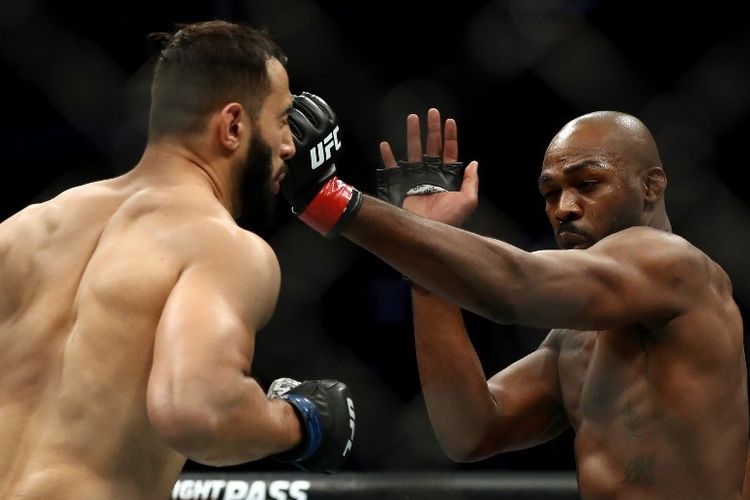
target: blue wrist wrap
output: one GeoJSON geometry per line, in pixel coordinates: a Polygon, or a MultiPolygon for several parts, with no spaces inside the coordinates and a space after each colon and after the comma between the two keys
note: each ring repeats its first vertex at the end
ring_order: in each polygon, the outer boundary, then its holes
{"type": "Polygon", "coordinates": [[[306,430],[306,445],[298,457],[293,461],[297,462],[305,460],[315,453],[319,448],[322,441],[322,426],[318,410],[314,403],[308,399],[298,395],[293,394],[291,395],[282,395],[281,398],[291,403],[297,410],[302,417],[306,430]]]}

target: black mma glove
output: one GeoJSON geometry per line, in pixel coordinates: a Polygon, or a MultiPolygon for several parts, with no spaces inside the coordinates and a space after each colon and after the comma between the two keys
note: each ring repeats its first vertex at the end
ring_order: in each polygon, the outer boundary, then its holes
{"type": "Polygon", "coordinates": [[[272,382],[267,397],[283,399],[292,404],[301,420],[305,435],[301,443],[293,449],[273,456],[278,460],[293,463],[305,471],[333,473],[339,471],[351,451],[355,429],[355,417],[354,406],[349,390],[343,382],[332,380],[315,380],[299,382],[285,377],[272,382]]]}
{"type": "Polygon", "coordinates": [[[397,161],[399,168],[388,168],[376,170],[377,194],[378,198],[400,207],[403,205],[404,198],[408,195],[417,195],[448,191],[459,191],[463,180],[464,166],[463,162],[443,163],[440,157],[423,155],[422,162],[397,161]]]}
{"type": "Polygon", "coordinates": [[[337,178],[335,161],[341,146],[338,120],[329,105],[318,96],[303,91],[303,95],[294,95],[292,109],[288,119],[296,150],[295,156],[286,161],[287,173],[281,184],[282,194],[291,206],[293,212],[301,220],[323,235],[331,237],[337,235],[347,222],[359,208],[361,201],[361,193],[337,178]]]}

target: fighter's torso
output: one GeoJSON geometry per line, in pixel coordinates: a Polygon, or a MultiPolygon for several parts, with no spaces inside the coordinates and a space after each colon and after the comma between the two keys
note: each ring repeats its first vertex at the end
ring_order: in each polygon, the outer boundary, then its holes
{"type": "Polygon", "coordinates": [[[559,347],[558,370],[564,407],[576,435],[575,447],[580,490],[584,498],[651,498],[710,499],[733,498],[741,485],[744,467],[743,457],[747,451],[747,415],[745,370],[741,322],[732,302],[725,307],[716,304],[661,325],[636,325],[602,332],[554,331],[550,334],[559,347]]]}
{"type": "Polygon", "coordinates": [[[183,265],[178,242],[168,241],[170,232],[163,229],[165,203],[157,194],[121,185],[115,180],[76,188],[44,204],[32,206],[0,225],[0,269],[2,298],[0,306],[0,498],[72,498],[144,499],[164,498],[185,459],[161,443],[149,423],[145,402],[152,354],[153,336],[161,311],[183,265]]]}

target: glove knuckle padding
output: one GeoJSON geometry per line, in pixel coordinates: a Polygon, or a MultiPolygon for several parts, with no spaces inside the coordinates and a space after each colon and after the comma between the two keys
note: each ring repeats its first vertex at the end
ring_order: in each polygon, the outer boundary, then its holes
{"type": "Polygon", "coordinates": [[[294,142],[297,147],[305,148],[309,145],[311,138],[309,131],[313,129],[313,126],[309,119],[297,108],[293,108],[290,113],[288,119],[294,142]]]}
{"type": "Polygon", "coordinates": [[[340,470],[351,450],[354,434],[355,419],[354,406],[348,387],[344,383],[333,380],[314,380],[304,382],[288,391],[281,397],[294,405],[300,415],[307,430],[304,442],[298,450],[293,450],[286,459],[295,463],[305,470],[331,473],[340,470]]]}
{"type": "Polygon", "coordinates": [[[405,196],[413,194],[427,194],[445,191],[459,191],[463,180],[464,166],[462,162],[445,163],[438,157],[423,155],[422,160],[416,162],[398,161],[399,168],[388,168],[376,170],[377,196],[381,199],[397,206],[402,206],[405,196]]]}
{"type": "Polygon", "coordinates": [[[304,91],[301,96],[295,96],[293,105],[310,123],[313,129],[322,133],[328,131],[335,125],[336,119],[335,115],[329,105],[319,97],[304,91]]]}
{"type": "Polygon", "coordinates": [[[294,107],[303,114],[310,123],[314,129],[318,131],[322,129],[326,121],[327,121],[325,115],[320,110],[318,106],[306,96],[294,96],[294,107]]]}
{"type": "Polygon", "coordinates": [[[339,130],[338,120],[328,104],[317,96],[306,92],[301,95],[294,95],[292,109],[288,117],[296,152],[293,158],[286,160],[287,174],[281,184],[282,194],[296,213],[301,213],[323,184],[336,173],[335,162],[342,145],[339,130]]]}
{"type": "Polygon", "coordinates": [[[332,109],[323,99],[316,95],[304,91],[302,95],[306,97],[310,100],[315,103],[322,113],[324,113],[329,120],[334,121],[336,118],[334,113],[332,109]]]}

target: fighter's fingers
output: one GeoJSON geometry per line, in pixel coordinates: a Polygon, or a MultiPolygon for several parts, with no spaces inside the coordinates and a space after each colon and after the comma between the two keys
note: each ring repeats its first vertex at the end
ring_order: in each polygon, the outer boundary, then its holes
{"type": "Polygon", "coordinates": [[[390,146],[388,142],[384,141],[379,144],[380,153],[383,164],[385,168],[394,168],[398,166],[394,155],[390,146]]]}
{"type": "Polygon", "coordinates": [[[478,200],[479,177],[478,176],[478,161],[472,161],[465,169],[461,188],[461,192],[474,202],[478,200]]]}
{"type": "Polygon", "coordinates": [[[426,154],[429,156],[440,157],[442,148],[442,144],[441,143],[442,139],[440,117],[439,111],[435,108],[429,108],[427,116],[427,127],[426,154]]]}
{"type": "Polygon", "coordinates": [[[458,161],[458,152],[457,129],[456,121],[450,118],[445,120],[445,122],[443,153],[443,163],[452,163],[458,161]]]}
{"type": "Polygon", "coordinates": [[[421,138],[419,118],[416,114],[410,114],[407,118],[407,160],[413,162],[421,161],[422,155],[421,138]]]}

